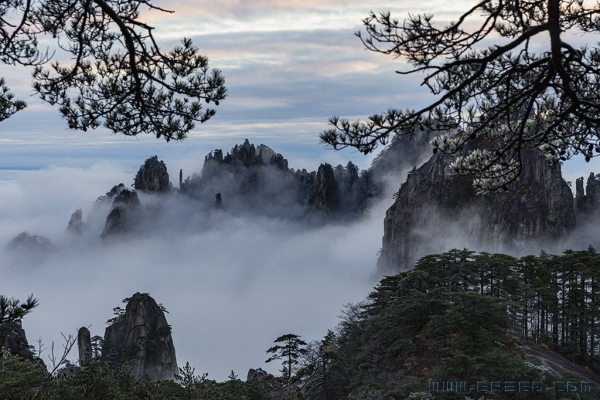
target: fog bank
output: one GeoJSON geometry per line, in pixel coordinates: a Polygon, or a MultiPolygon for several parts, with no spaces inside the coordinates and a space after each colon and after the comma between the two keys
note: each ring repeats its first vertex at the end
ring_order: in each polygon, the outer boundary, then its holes
{"type": "MultiPolygon", "coordinates": [[[[376,282],[374,274],[377,252],[381,245],[382,225],[385,210],[392,201],[390,197],[359,220],[335,225],[327,224],[317,227],[282,219],[231,215],[227,213],[208,213],[193,221],[187,220],[185,229],[178,230],[176,224],[144,234],[104,241],[99,238],[102,220],[93,206],[95,199],[120,181],[129,187],[135,173],[113,164],[96,164],[88,168],[53,167],[41,170],[19,172],[18,179],[0,181],[0,198],[3,206],[0,210],[0,294],[23,299],[31,293],[40,300],[40,306],[23,320],[30,345],[40,336],[49,349],[51,341],[62,346],[61,332],[74,335],[80,326],[89,326],[92,335],[102,335],[114,307],[123,306],[121,300],[137,292],[147,292],[168,309],[167,319],[173,328],[173,338],[180,367],[188,360],[198,373],[208,372],[211,379],[225,380],[232,369],[243,379],[248,369],[261,367],[275,374],[280,367],[274,363],[265,365],[266,351],[276,337],[286,333],[300,334],[307,341],[322,338],[328,329],[335,326],[344,304],[362,300],[376,282]],[[5,245],[21,231],[50,238],[59,251],[39,258],[10,253],[5,245]],[[82,237],[75,238],[65,230],[70,214],[82,207],[84,219],[89,228],[82,237]]],[[[169,214],[177,215],[178,202],[169,202],[169,214]]],[[[142,204],[152,202],[152,198],[141,196],[142,204]]],[[[69,358],[73,362],[77,355],[73,351],[69,358]]],[[[47,360],[48,350],[41,356],[47,360]]]]}

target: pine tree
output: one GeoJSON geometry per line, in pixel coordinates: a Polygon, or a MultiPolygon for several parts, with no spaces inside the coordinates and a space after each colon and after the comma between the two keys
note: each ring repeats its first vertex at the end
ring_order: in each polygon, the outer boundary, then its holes
{"type": "Polygon", "coordinates": [[[31,294],[24,303],[16,299],[7,297],[3,295],[0,295],[0,324],[14,322],[18,322],[34,308],[40,303],[31,294]]]}
{"type": "MultiPolygon", "coordinates": [[[[168,140],[183,140],[196,123],[208,121],[216,112],[209,104],[217,105],[227,96],[221,71],[209,69],[208,60],[188,38],[183,38],[180,45],[167,52],[159,47],[154,28],[139,18],[142,7],[161,12],[172,12],[152,4],[151,0],[18,0],[1,2],[0,11],[0,64],[31,66],[34,90],[44,102],[57,106],[68,127],[81,130],[94,129],[102,125],[116,133],[133,136],[143,132],[168,140]],[[70,62],[51,61],[53,53],[40,46],[48,40],[54,40],[54,44],[70,62]]],[[[0,122],[26,107],[25,102],[16,99],[0,77],[0,122]]]]}
{"type": "Polygon", "coordinates": [[[281,371],[284,382],[289,383],[294,375],[295,367],[298,363],[299,357],[307,353],[305,346],[308,344],[300,338],[300,336],[293,334],[286,334],[275,339],[274,343],[282,343],[271,347],[266,352],[273,355],[264,362],[268,363],[277,360],[282,360],[282,369],[281,371]]]}
{"type": "Polygon", "coordinates": [[[367,49],[406,60],[411,67],[399,74],[421,75],[422,84],[436,97],[431,103],[417,110],[401,110],[392,108],[383,113],[372,115],[365,121],[352,121],[336,117],[329,118],[332,128],[321,134],[321,139],[335,148],[353,147],[366,154],[380,145],[386,145],[394,135],[420,133],[427,130],[437,131],[442,135],[433,140],[434,150],[456,155],[450,167],[462,174],[477,174],[473,184],[482,191],[498,189],[517,179],[522,170],[522,150],[536,147],[557,163],[579,155],[587,161],[600,154],[600,136],[597,130],[600,103],[596,95],[600,89],[600,82],[595,78],[600,74],[599,49],[597,45],[577,47],[573,40],[575,32],[598,34],[598,4],[581,0],[545,0],[531,1],[509,0],[480,0],[447,26],[436,24],[432,13],[410,14],[405,20],[393,18],[389,12],[373,13],[363,20],[365,32],[356,32],[367,49]]]}

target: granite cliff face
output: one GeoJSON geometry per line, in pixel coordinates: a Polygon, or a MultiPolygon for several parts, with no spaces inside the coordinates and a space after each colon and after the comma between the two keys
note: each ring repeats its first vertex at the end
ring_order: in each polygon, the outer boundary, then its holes
{"type": "Polygon", "coordinates": [[[525,246],[563,237],[576,226],[572,192],[562,177],[560,165],[552,165],[537,151],[525,150],[523,154],[523,169],[521,177],[509,187],[510,191],[478,196],[473,191],[471,178],[454,174],[448,167],[452,160],[452,156],[437,154],[419,168],[414,168],[397,194],[395,202],[386,213],[382,248],[377,267],[383,272],[394,272],[411,268],[415,261],[424,255],[449,250],[443,246],[483,248],[492,251],[504,251],[517,250],[525,246]]]}
{"type": "Polygon", "coordinates": [[[173,379],[178,372],[175,350],[171,334],[171,327],[167,322],[163,308],[157,304],[155,300],[147,294],[137,293],[127,300],[125,312],[114,318],[111,325],[106,328],[104,338],[104,344],[102,350],[102,361],[112,363],[129,363],[136,377],[141,377],[147,374],[150,379],[173,379]]]}
{"type": "Polygon", "coordinates": [[[19,357],[23,360],[29,361],[35,363],[44,369],[46,368],[44,361],[35,355],[30,346],[27,340],[25,330],[23,329],[20,321],[13,321],[9,322],[0,323],[0,357],[2,357],[3,352],[8,352],[19,357]]]}

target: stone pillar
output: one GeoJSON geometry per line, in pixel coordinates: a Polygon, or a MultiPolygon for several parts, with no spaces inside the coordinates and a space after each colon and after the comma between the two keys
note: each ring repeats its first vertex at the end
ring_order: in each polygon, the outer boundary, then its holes
{"type": "Polygon", "coordinates": [[[576,188],[575,205],[577,210],[580,211],[585,211],[586,207],[586,199],[584,191],[584,179],[585,178],[581,177],[576,179],[576,188]]]}
{"type": "Polygon", "coordinates": [[[82,368],[91,361],[92,356],[91,335],[89,330],[85,327],[81,327],[78,332],[77,342],[78,346],[79,358],[79,364],[82,368]]]}

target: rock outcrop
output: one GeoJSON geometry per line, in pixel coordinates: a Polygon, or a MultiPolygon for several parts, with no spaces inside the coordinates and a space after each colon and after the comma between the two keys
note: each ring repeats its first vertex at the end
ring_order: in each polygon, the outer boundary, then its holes
{"type": "Polygon", "coordinates": [[[320,165],[314,180],[314,190],[309,200],[309,204],[318,210],[323,210],[332,211],[336,209],[338,205],[338,192],[333,169],[331,165],[326,163],[320,165]]]}
{"type": "Polygon", "coordinates": [[[120,184],[114,186],[104,195],[98,197],[96,201],[96,204],[102,204],[106,203],[111,204],[114,198],[121,193],[121,191],[125,190],[126,188],[124,184],[122,183],[118,183],[120,184]]]}
{"type": "Polygon", "coordinates": [[[217,164],[223,164],[232,166],[236,168],[245,167],[250,167],[262,165],[273,165],[282,170],[288,171],[288,162],[281,154],[277,153],[269,147],[263,144],[257,146],[251,144],[247,138],[242,145],[235,145],[225,156],[220,148],[209,153],[205,158],[205,167],[207,162],[213,162],[217,164]]]}
{"type": "Polygon", "coordinates": [[[26,337],[25,330],[23,329],[20,321],[12,321],[0,324],[0,358],[5,351],[18,356],[24,360],[34,362],[43,367],[45,367],[43,360],[36,356],[31,349],[26,337]]]}
{"type": "Polygon", "coordinates": [[[128,189],[122,184],[116,186],[105,196],[98,199],[97,201],[107,201],[112,197],[112,207],[106,219],[104,229],[101,235],[101,239],[129,232],[134,228],[141,212],[141,204],[135,190],[128,189]]]}
{"type": "Polygon", "coordinates": [[[122,207],[114,207],[110,212],[107,217],[104,229],[100,237],[104,239],[108,237],[122,234],[127,231],[127,221],[125,209],[122,207]]]}
{"type": "Polygon", "coordinates": [[[576,211],[584,217],[595,213],[600,207],[600,176],[593,173],[590,173],[585,186],[585,193],[583,185],[584,178],[582,176],[576,180],[576,192],[575,203],[576,211]]]}
{"type": "Polygon", "coordinates": [[[241,146],[237,145],[236,144],[224,159],[224,162],[228,164],[232,164],[235,166],[240,166],[242,165],[246,167],[263,163],[263,159],[260,155],[260,152],[257,152],[255,146],[249,143],[247,138],[241,146]]]}
{"type": "Polygon", "coordinates": [[[157,304],[155,300],[147,294],[137,293],[127,300],[127,304],[125,312],[114,319],[111,325],[106,328],[104,338],[104,344],[102,350],[102,361],[112,363],[129,363],[136,377],[141,377],[147,374],[150,379],[174,379],[174,375],[179,372],[177,364],[175,350],[171,335],[171,327],[167,322],[163,308],[157,304]]]}
{"type": "MultiPolygon", "coordinates": [[[[289,168],[287,159],[264,144],[255,146],[246,139],[242,145],[235,145],[227,155],[220,148],[211,152],[206,156],[201,175],[193,175],[182,181],[181,192],[196,199],[209,199],[219,192],[227,201],[229,211],[236,213],[251,210],[253,215],[261,214],[292,219],[308,219],[311,213],[327,212],[330,218],[343,218],[360,213],[366,209],[366,198],[375,191],[367,190],[368,180],[365,175],[359,174],[358,168],[351,163],[344,167],[340,165],[335,168],[328,164],[322,164],[316,172],[309,172],[305,169],[296,170],[289,168]]],[[[321,218],[312,218],[315,222],[324,220],[321,218]]]]}
{"type": "Polygon", "coordinates": [[[267,372],[260,368],[254,369],[250,368],[247,374],[246,382],[255,381],[261,382],[263,384],[268,388],[269,392],[274,399],[283,399],[285,396],[284,383],[282,377],[277,377],[267,372]]]}
{"type": "Polygon", "coordinates": [[[411,268],[416,260],[424,255],[448,250],[453,247],[470,247],[499,251],[517,250],[528,244],[542,243],[546,240],[562,237],[575,227],[575,217],[572,192],[562,177],[559,164],[551,165],[542,154],[534,150],[524,150],[523,155],[523,169],[520,178],[511,184],[508,191],[479,196],[474,193],[471,178],[457,175],[448,168],[453,157],[438,153],[419,168],[414,168],[397,194],[395,203],[387,210],[384,225],[383,245],[378,263],[379,270],[388,273],[411,268]]]}
{"type": "Polygon", "coordinates": [[[137,195],[137,191],[125,188],[119,192],[117,196],[114,197],[113,202],[113,207],[122,206],[128,208],[138,208],[141,204],[137,195]]]}
{"type": "Polygon", "coordinates": [[[157,193],[164,193],[169,191],[171,187],[169,176],[166,165],[162,160],[158,160],[156,155],[147,159],[138,171],[134,180],[134,188],[139,191],[157,193]]]}
{"type": "Polygon", "coordinates": [[[58,251],[58,250],[49,239],[43,236],[36,235],[32,235],[27,232],[22,232],[15,237],[9,242],[8,247],[9,250],[28,254],[31,256],[44,256],[58,251]]]}
{"type": "Polygon", "coordinates": [[[246,381],[257,380],[269,383],[276,384],[281,384],[282,382],[281,378],[276,377],[260,368],[254,369],[252,368],[248,370],[246,381]]]}
{"type": "Polygon", "coordinates": [[[81,234],[82,232],[84,227],[82,210],[81,209],[77,209],[71,216],[67,227],[67,231],[71,233],[77,234],[81,234]]]}
{"type": "Polygon", "coordinates": [[[519,339],[518,343],[525,358],[529,360],[534,364],[546,369],[548,372],[562,380],[576,380],[580,383],[587,383],[594,387],[600,387],[600,377],[589,369],[591,368],[579,365],[550,349],[546,346],[537,344],[536,343],[519,339]]]}

